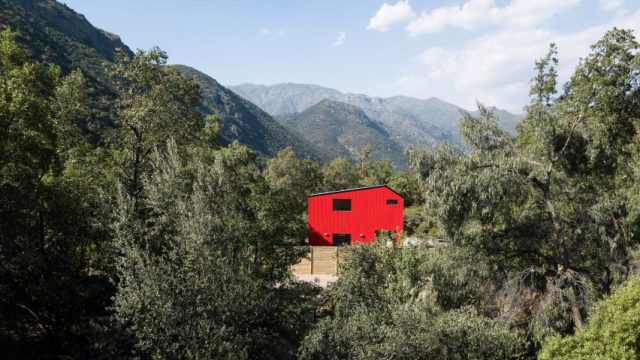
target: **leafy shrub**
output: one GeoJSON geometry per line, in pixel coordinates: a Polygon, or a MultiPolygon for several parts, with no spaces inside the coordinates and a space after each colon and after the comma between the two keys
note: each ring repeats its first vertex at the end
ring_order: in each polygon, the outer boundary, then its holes
{"type": "Polygon", "coordinates": [[[596,309],[590,318],[588,326],[583,330],[571,336],[565,337],[556,336],[550,339],[544,346],[538,355],[538,359],[617,359],[621,360],[628,359],[638,359],[640,355],[640,277],[634,276],[627,281],[625,285],[615,291],[607,298],[596,305],[596,309]]]}

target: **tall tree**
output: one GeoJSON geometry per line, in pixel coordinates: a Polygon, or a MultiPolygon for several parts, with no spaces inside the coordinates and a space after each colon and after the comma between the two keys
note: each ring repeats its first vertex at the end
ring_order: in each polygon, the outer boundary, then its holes
{"type": "Polygon", "coordinates": [[[89,347],[90,319],[102,314],[108,300],[110,287],[102,274],[98,251],[107,238],[101,226],[100,202],[96,185],[98,171],[83,171],[91,160],[92,149],[79,134],[75,123],[87,117],[88,100],[84,79],[80,71],[61,78],[59,68],[30,61],[25,50],[18,45],[15,33],[4,29],[0,34],[0,158],[0,294],[0,347],[7,350],[7,355],[19,357],[64,356],[78,357],[89,347]],[[16,343],[16,354],[11,353],[11,343],[16,343]]]}
{"type": "Polygon", "coordinates": [[[343,157],[338,157],[325,166],[323,170],[324,176],[323,190],[326,191],[341,190],[355,187],[359,185],[360,177],[353,164],[347,159],[343,157]]]}
{"type": "Polygon", "coordinates": [[[552,104],[553,100],[553,95],[557,93],[557,72],[556,68],[558,64],[557,54],[558,52],[555,43],[551,43],[547,55],[539,60],[535,61],[535,65],[536,75],[531,81],[530,95],[533,102],[548,106],[552,104]]]}
{"type": "Polygon", "coordinates": [[[290,194],[295,202],[296,208],[301,213],[306,207],[306,199],[309,194],[316,192],[320,189],[322,181],[322,174],[320,165],[308,159],[299,160],[292,148],[288,147],[279,152],[273,159],[268,160],[264,175],[267,182],[271,188],[284,191],[290,194]]]}
{"type": "Polygon", "coordinates": [[[137,239],[135,201],[124,190],[120,192],[114,231],[117,246],[121,251],[117,265],[120,280],[114,302],[114,320],[133,340],[136,351],[157,358],[278,358],[280,349],[295,345],[305,323],[303,316],[303,289],[288,281],[288,267],[299,258],[296,249],[288,245],[291,219],[281,218],[288,203],[261,191],[265,189],[255,163],[255,153],[237,143],[214,152],[211,158],[185,157],[173,140],[165,149],[152,154],[150,174],[143,179],[151,221],[147,222],[148,229],[137,239]],[[151,249],[146,243],[158,244],[151,249]]]}
{"type": "Polygon", "coordinates": [[[140,50],[132,57],[121,51],[117,53],[115,64],[110,68],[110,73],[114,80],[119,96],[116,105],[117,128],[111,136],[111,142],[117,154],[123,176],[126,180],[128,193],[137,200],[142,194],[142,177],[150,169],[149,158],[154,149],[164,146],[170,137],[181,143],[196,141],[196,130],[202,125],[202,116],[197,107],[197,103],[200,98],[199,88],[195,80],[183,78],[175,68],[166,66],[167,54],[158,48],[153,48],[147,52],[140,50]]]}
{"type": "MultiPolygon", "coordinates": [[[[640,240],[637,236],[638,217],[630,216],[626,195],[633,180],[632,170],[626,165],[635,163],[632,147],[637,140],[636,126],[640,113],[638,106],[638,46],[630,31],[613,29],[592,47],[592,53],[582,61],[557,104],[549,102],[552,87],[540,88],[534,80],[532,92],[541,96],[541,101],[533,101],[515,139],[499,128],[495,115],[481,105],[478,118],[465,113],[461,122],[461,132],[471,150],[464,154],[449,146],[441,146],[430,152],[415,153],[412,162],[426,189],[427,207],[439,220],[439,226],[450,241],[485,253],[509,277],[521,280],[505,284],[504,292],[519,291],[517,296],[505,295],[505,299],[522,299],[528,291],[536,294],[538,300],[529,327],[539,341],[553,333],[569,333],[583,326],[589,305],[598,294],[606,293],[611,285],[622,281],[628,272],[628,249],[640,240]]],[[[555,57],[553,49],[548,56],[536,64],[539,71],[555,57]]],[[[518,307],[525,313],[532,305],[522,302],[518,307]]],[[[513,303],[504,308],[513,308],[513,303]]]]}

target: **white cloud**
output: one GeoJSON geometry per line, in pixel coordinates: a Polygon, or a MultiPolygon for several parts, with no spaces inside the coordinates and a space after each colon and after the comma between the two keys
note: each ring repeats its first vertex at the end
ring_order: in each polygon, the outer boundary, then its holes
{"type": "Polygon", "coordinates": [[[568,80],[578,62],[579,58],[588,55],[590,46],[602,37],[606,31],[613,27],[628,28],[640,31],[640,9],[632,13],[617,17],[609,22],[572,33],[565,33],[549,30],[525,28],[508,28],[487,32],[470,40],[458,48],[433,47],[426,50],[415,58],[417,68],[397,78],[394,84],[396,91],[407,95],[420,97],[439,96],[470,109],[474,107],[476,98],[484,103],[519,112],[528,101],[529,82],[533,75],[533,61],[545,55],[550,42],[556,42],[559,50],[559,80],[561,84],[568,80]]]}
{"type": "Polygon", "coordinates": [[[526,27],[535,25],[579,4],[582,0],[566,0],[562,1],[552,0],[515,0],[503,7],[496,6],[494,0],[469,0],[462,5],[437,8],[430,12],[423,11],[420,16],[409,23],[406,28],[411,36],[438,32],[448,27],[455,27],[470,30],[474,30],[493,25],[503,25],[519,27],[526,27]]]}
{"type": "Polygon", "coordinates": [[[606,11],[615,12],[620,10],[624,8],[625,2],[625,0],[599,0],[599,2],[600,8],[606,11]]]}
{"type": "Polygon", "coordinates": [[[428,33],[438,32],[448,26],[458,27],[469,30],[478,28],[496,23],[498,16],[498,9],[493,6],[493,0],[471,0],[460,6],[443,7],[435,9],[431,12],[423,11],[420,17],[410,22],[407,28],[408,33],[413,36],[428,33]]]}
{"type": "Polygon", "coordinates": [[[334,47],[338,47],[344,44],[345,41],[347,36],[346,32],[342,31],[338,32],[338,35],[333,44],[334,47]]]}
{"type": "Polygon", "coordinates": [[[269,35],[271,33],[271,29],[267,28],[262,28],[260,31],[261,34],[264,35],[269,35]]]}
{"type": "Polygon", "coordinates": [[[391,5],[385,2],[378,10],[375,15],[375,16],[370,19],[367,29],[380,31],[381,32],[385,32],[389,30],[390,26],[399,23],[406,22],[412,19],[416,16],[408,0],[402,0],[393,5],[391,5]]]}

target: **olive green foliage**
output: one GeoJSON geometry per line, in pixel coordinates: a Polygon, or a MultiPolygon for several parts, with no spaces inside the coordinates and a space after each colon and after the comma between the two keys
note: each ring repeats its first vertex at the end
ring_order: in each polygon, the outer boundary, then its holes
{"type": "Polygon", "coordinates": [[[552,97],[557,91],[557,72],[556,68],[558,64],[557,53],[557,48],[555,44],[551,42],[547,55],[543,58],[535,61],[536,76],[532,79],[530,93],[536,103],[547,105],[551,105],[553,99],[552,97]]]}
{"type": "Polygon", "coordinates": [[[412,165],[425,189],[426,209],[438,220],[438,226],[448,241],[484,255],[498,268],[506,281],[499,285],[502,294],[496,298],[504,315],[528,330],[535,343],[543,342],[549,335],[570,333],[584,326],[588,312],[594,300],[625,279],[630,270],[630,249],[640,242],[638,228],[640,221],[634,205],[638,156],[638,119],[640,115],[638,68],[638,44],[630,31],[613,29],[592,47],[592,53],[581,61],[561,97],[554,99],[555,85],[556,48],[552,44],[548,56],[535,63],[538,73],[532,82],[532,102],[515,138],[501,130],[493,113],[480,104],[478,117],[464,113],[461,122],[461,132],[468,145],[468,151],[461,151],[449,145],[442,145],[431,151],[412,152],[412,165]]]}
{"type": "Polygon", "coordinates": [[[321,188],[324,191],[329,191],[346,189],[350,188],[380,185],[390,185],[408,199],[420,199],[420,191],[417,185],[417,181],[413,184],[409,184],[415,177],[410,171],[404,172],[394,171],[390,160],[372,160],[373,152],[371,146],[365,146],[359,156],[357,163],[352,162],[346,158],[342,157],[338,157],[329,163],[325,165],[322,171],[323,181],[321,188]]]}
{"type": "Polygon", "coordinates": [[[59,68],[29,61],[26,50],[16,43],[16,34],[4,29],[0,34],[0,118],[0,291],[0,346],[8,356],[27,357],[50,353],[80,354],[86,348],[90,331],[88,320],[104,313],[111,288],[100,272],[102,257],[99,252],[107,238],[99,220],[101,216],[100,197],[96,194],[99,172],[88,169],[93,161],[91,149],[79,133],[76,122],[86,116],[88,100],[84,78],[80,71],[61,78],[59,68]]]}
{"type": "MultiPolygon", "coordinates": [[[[280,358],[293,351],[304,334],[311,312],[309,299],[317,289],[291,281],[289,267],[304,254],[297,246],[307,231],[301,215],[300,196],[288,191],[299,183],[271,183],[257,166],[257,153],[236,142],[222,148],[215,141],[220,130],[217,117],[203,117],[198,110],[199,91],[196,84],[165,65],[166,55],[160,50],[140,51],[131,57],[122,52],[108,71],[119,94],[112,106],[118,127],[109,134],[107,146],[95,147],[84,138],[80,124],[92,115],[83,74],[78,71],[61,78],[59,68],[30,61],[27,52],[16,42],[16,34],[7,30],[0,32],[1,115],[0,218],[0,347],[8,358],[122,358],[141,357],[216,358],[280,358]]],[[[300,174],[320,166],[303,160],[300,174]]]]}
{"type": "Polygon", "coordinates": [[[422,206],[424,202],[423,193],[420,189],[418,179],[415,172],[409,170],[407,171],[400,171],[396,172],[389,177],[387,183],[392,189],[400,194],[404,199],[406,208],[414,205],[418,206],[418,205],[422,206]]]}
{"type": "MultiPolygon", "coordinates": [[[[389,159],[397,167],[406,168],[406,159],[401,141],[395,137],[391,137],[387,130],[378,122],[371,119],[361,107],[334,100],[320,98],[306,106],[303,111],[297,112],[291,111],[287,114],[281,114],[277,118],[281,124],[303,136],[311,142],[324,150],[330,155],[330,159],[340,156],[353,160],[358,160],[359,156],[367,147],[374,152],[370,155],[377,160],[389,159]]],[[[289,101],[297,101],[289,97],[289,101]]],[[[287,99],[286,94],[282,97],[287,99]]]]}
{"type": "Polygon", "coordinates": [[[329,191],[345,189],[357,187],[359,186],[359,175],[355,170],[353,164],[347,159],[343,157],[338,157],[325,166],[323,173],[324,177],[323,190],[329,191]]]}
{"type": "MultiPolygon", "coordinates": [[[[315,359],[428,358],[459,359],[532,357],[541,345],[540,358],[634,358],[638,356],[638,303],[640,263],[640,71],[639,46],[631,31],[616,29],[607,32],[580,63],[561,94],[557,96],[557,48],[552,45],[547,56],[536,62],[527,114],[514,137],[500,128],[495,114],[481,105],[476,113],[463,113],[459,131],[467,144],[463,149],[443,143],[432,150],[410,150],[411,169],[400,173],[363,143],[348,151],[355,162],[340,157],[322,166],[312,161],[315,146],[302,142],[252,105],[186,68],[167,66],[167,55],[158,48],[131,53],[113,36],[93,29],[86,43],[79,40],[85,32],[66,29],[53,13],[66,17],[71,10],[52,1],[0,1],[0,15],[21,31],[0,30],[0,295],[0,351],[5,358],[292,358],[315,359]],[[305,254],[298,245],[304,242],[306,198],[309,193],[388,183],[407,200],[407,233],[430,239],[404,246],[381,238],[375,245],[349,247],[341,258],[339,280],[325,291],[294,281],[289,268],[305,254]],[[265,154],[278,154],[261,164],[258,153],[232,139],[236,135],[265,154]],[[110,124],[105,135],[86,130],[94,123],[110,124]],[[268,144],[265,133],[278,139],[268,144]]],[[[87,29],[86,18],[72,17],[70,28],[87,29]]]]}
{"type": "Polygon", "coordinates": [[[340,279],[323,295],[328,314],[310,331],[302,345],[299,356],[303,359],[346,359],[397,358],[404,359],[427,358],[458,359],[476,358],[501,359],[519,356],[523,348],[523,343],[517,332],[511,331],[504,322],[492,319],[478,312],[478,308],[482,309],[484,286],[489,283],[489,270],[483,259],[462,249],[453,247],[431,248],[423,245],[398,247],[379,242],[373,245],[353,246],[347,250],[340,268],[340,279]],[[474,263],[474,268],[468,267],[468,263],[474,263]]]}
{"type": "Polygon", "coordinates": [[[501,323],[479,315],[470,308],[466,308],[440,314],[428,315],[417,313],[412,310],[399,309],[393,313],[372,315],[362,308],[353,309],[353,315],[347,319],[320,322],[305,341],[300,353],[301,359],[364,359],[385,358],[408,359],[506,359],[518,356],[521,346],[518,334],[510,331],[501,323]]]}
{"type": "Polygon", "coordinates": [[[319,164],[308,159],[298,159],[293,149],[289,147],[281,151],[273,158],[267,161],[267,165],[264,174],[266,180],[271,188],[282,191],[289,194],[293,200],[292,204],[303,205],[302,209],[297,209],[301,212],[305,211],[306,199],[308,195],[319,191],[322,185],[322,170],[319,164]]]}
{"type": "Polygon", "coordinates": [[[582,330],[573,335],[564,338],[557,336],[550,339],[544,346],[538,356],[539,359],[609,359],[630,360],[640,358],[640,280],[637,276],[633,276],[625,283],[608,297],[596,304],[594,313],[590,316],[588,325],[582,330]]]}
{"type": "Polygon", "coordinates": [[[110,70],[120,95],[116,103],[118,128],[113,131],[110,138],[126,182],[129,194],[137,198],[142,191],[141,178],[149,169],[149,156],[154,149],[162,147],[170,137],[181,143],[195,140],[196,129],[201,126],[202,117],[196,106],[199,96],[199,87],[194,81],[183,79],[175,69],[166,66],[167,54],[157,48],[153,48],[148,52],[138,51],[133,58],[121,51],[117,52],[116,61],[110,70]]]}
{"type": "Polygon", "coordinates": [[[211,143],[219,131],[215,117],[201,118],[197,109],[199,92],[196,84],[165,65],[166,55],[155,48],[147,52],[138,52],[135,57],[118,59],[113,71],[123,94],[118,102],[120,126],[110,144],[119,176],[117,198],[111,227],[116,251],[117,290],[113,300],[111,323],[101,349],[104,353],[126,356],[136,353],[156,358],[278,358],[282,350],[296,345],[302,335],[307,287],[291,282],[289,269],[304,253],[297,247],[306,231],[297,206],[291,206],[301,201],[285,188],[299,184],[270,182],[287,152],[270,163],[264,177],[257,165],[257,153],[236,141],[224,148],[211,143]],[[119,343],[123,337],[132,342],[132,350],[119,343]]]}
{"type": "Polygon", "coordinates": [[[417,206],[409,207],[404,209],[404,236],[426,236],[429,232],[431,228],[432,224],[427,217],[426,211],[423,206],[419,205],[417,206]]]}
{"type": "Polygon", "coordinates": [[[244,146],[236,144],[215,153],[212,157],[203,159],[181,156],[175,142],[171,140],[165,152],[154,152],[152,156],[152,175],[143,180],[150,221],[141,236],[138,225],[134,199],[122,191],[119,197],[114,229],[116,245],[121,252],[117,265],[120,280],[113,307],[115,323],[135,339],[135,350],[156,358],[276,358],[278,349],[297,341],[300,324],[304,324],[301,288],[288,281],[288,267],[300,257],[295,247],[286,246],[299,241],[299,229],[287,227],[294,220],[276,216],[284,211],[288,203],[268,193],[261,193],[254,153],[244,146]]]}

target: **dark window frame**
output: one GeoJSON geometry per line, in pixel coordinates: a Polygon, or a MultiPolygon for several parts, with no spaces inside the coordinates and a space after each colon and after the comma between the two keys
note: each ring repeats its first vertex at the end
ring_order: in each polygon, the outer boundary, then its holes
{"type": "Polygon", "coordinates": [[[352,199],[333,199],[332,202],[332,207],[333,211],[351,211],[352,209],[352,199]]]}
{"type": "Polygon", "coordinates": [[[398,204],[398,200],[396,199],[387,199],[386,202],[387,205],[396,205],[398,204]]]}
{"type": "Polygon", "coordinates": [[[340,246],[351,245],[352,243],[352,237],[350,233],[333,233],[332,236],[332,245],[335,246],[340,246]]]}

